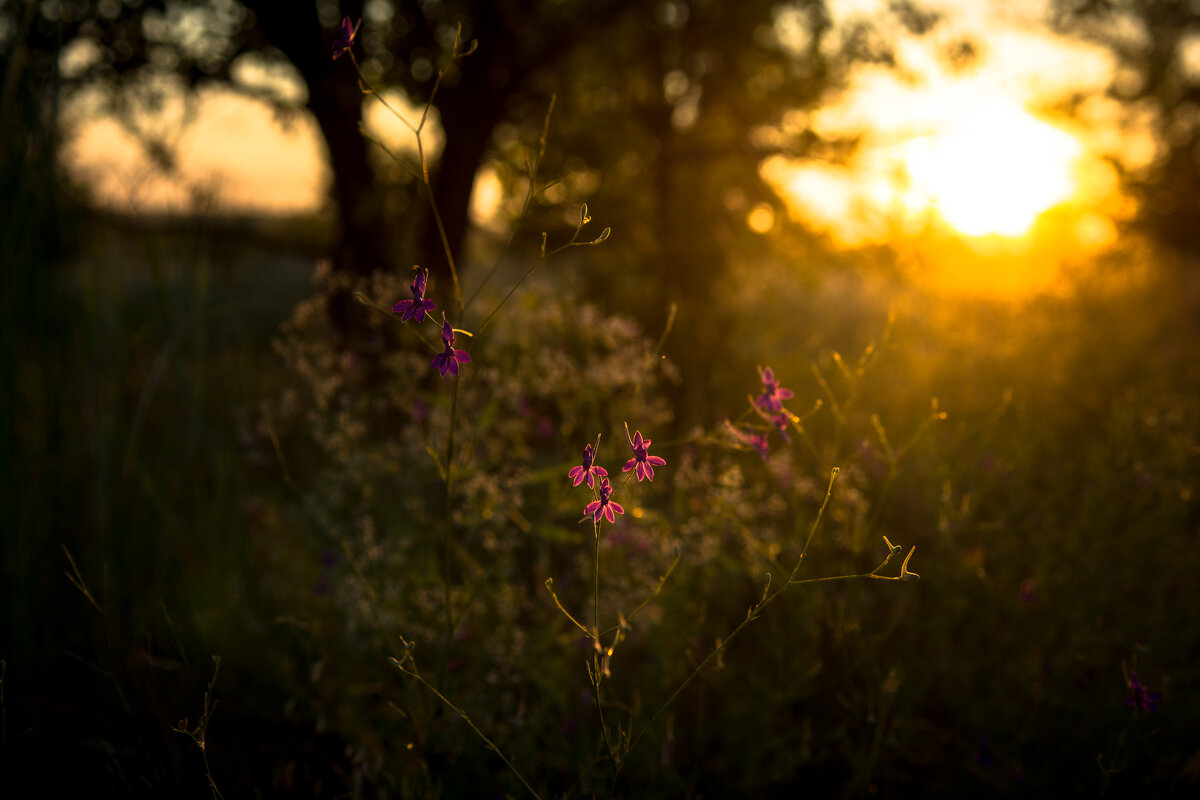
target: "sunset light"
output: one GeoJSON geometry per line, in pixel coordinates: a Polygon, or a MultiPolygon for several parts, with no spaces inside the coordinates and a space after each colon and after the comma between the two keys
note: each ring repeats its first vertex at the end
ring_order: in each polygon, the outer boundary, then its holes
{"type": "Polygon", "coordinates": [[[994,103],[956,119],[948,128],[932,136],[911,139],[902,149],[902,158],[909,186],[901,195],[904,206],[912,214],[931,209],[958,231],[971,236],[994,234],[1017,236],[1026,233],[1040,213],[1070,197],[1074,189],[1073,166],[1082,151],[1079,141],[1061,130],[1036,119],[1014,104],[994,103]]]}
{"type": "Polygon", "coordinates": [[[420,0],[0,0],[0,396],[6,401],[0,451],[0,759],[20,766],[0,795],[194,797],[300,796],[461,798],[898,797],[1200,797],[1200,603],[1200,432],[1200,0],[420,0]]]}

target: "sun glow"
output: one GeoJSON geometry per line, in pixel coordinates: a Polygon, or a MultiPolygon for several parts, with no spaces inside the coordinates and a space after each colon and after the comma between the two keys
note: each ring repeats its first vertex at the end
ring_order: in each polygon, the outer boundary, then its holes
{"type": "Polygon", "coordinates": [[[902,148],[901,157],[908,186],[899,194],[904,207],[914,215],[930,208],[957,231],[970,236],[1000,235],[1013,237],[1025,234],[1040,214],[1071,197],[1075,190],[1074,167],[1083,150],[1079,141],[1068,133],[1035,118],[1017,105],[996,101],[961,116],[936,134],[909,140],[902,148]]]}

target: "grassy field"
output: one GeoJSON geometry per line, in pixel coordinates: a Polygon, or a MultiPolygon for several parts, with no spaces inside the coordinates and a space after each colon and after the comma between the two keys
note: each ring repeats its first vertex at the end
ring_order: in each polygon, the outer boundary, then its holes
{"type": "MultiPolygon", "coordinates": [[[[386,315],[362,306],[372,332],[354,347],[339,347],[322,321],[322,288],[313,281],[320,241],[203,220],[153,224],[105,217],[85,222],[65,263],[36,275],[29,300],[7,325],[2,751],[6,773],[33,775],[44,793],[70,788],[102,796],[698,797],[853,796],[1192,796],[1200,779],[1200,651],[1198,463],[1200,456],[1200,282],[1195,265],[1135,249],[1055,294],[1020,302],[941,296],[867,264],[746,265],[724,353],[706,354],[571,295],[572,278],[531,281],[476,340],[457,383],[430,370],[430,350],[386,315]],[[595,527],[579,520],[594,494],[566,477],[595,436],[624,513],[595,527]],[[786,436],[752,408],[766,365],[792,393],[786,436]],[[653,440],[655,481],[623,483],[630,450],[623,424],[653,440]],[[676,403],[693,382],[721,387],[703,402],[676,403]],[[764,459],[725,423],[770,443],[764,459]]],[[[384,308],[410,295],[407,273],[360,287],[384,308]]],[[[607,269],[602,257],[564,263],[563,270],[607,269]]]]}

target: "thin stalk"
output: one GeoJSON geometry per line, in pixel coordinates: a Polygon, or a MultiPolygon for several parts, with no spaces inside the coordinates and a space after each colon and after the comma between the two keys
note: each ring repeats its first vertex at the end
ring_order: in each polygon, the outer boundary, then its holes
{"type": "MultiPolygon", "coordinates": [[[[639,613],[649,605],[661,592],[665,584],[680,562],[683,554],[676,547],[676,553],[672,562],[664,573],[660,577],[656,586],[652,591],[628,616],[624,618],[626,623],[631,622],[637,617],[639,613]]],[[[620,626],[615,626],[602,632],[601,636],[620,630],[620,626]]]]}
{"type": "Polygon", "coordinates": [[[586,636],[590,639],[595,640],[595,635],[593,631],[588,628],[573,616],[570,613],[561,602],[553,588],[553,578],[548,578],[544,584],[550,593],[558,609],[586,636]]]}
{"type": "Polygon", "coordinates": [[[476,330],[475,337],[472,341],[476,342],[489,323],[538,266],[546,260],[572,247],[594,246],[603,243],[609,236],[612,230],[606,226],[596,239],[588,242],[579,242],[578,238],[582,229],[591,219],[587,215],[587,207],[585,203],[582,208],[580,221],[568,242],[548,252],[546,248],[546,236],[544,232],[540,253],[523,275],[509,290],[492,311],[485,317],[476,330]]]}
{"type": "Polygon", "coordinates": [[[444,594],[445,627],[442,664],[439,670],[439,685],[442,681],[451,639],[455,625],[452,602],[451,583],[451,553],[453,537],[452,526],[452,491],[453,473],[452,462],[454,450],[459,388],[459,375],[454,378],[449,426],[445,455],[444,503],[444,525],[442,579],[444,594]]]}
{"type": "MultiPolygon", "coordinates": [[[[527,162],[528,184],[522,206],[514,221],[506,246],[500,251],[502,255],[510,250],[517,234],[520,222],[527,214],[535,196],[543,190],[536,189],[537,174],[545,154],[551,118],[556,103],[557,95],[552,95],[547,110],[536,156],[527,162]]],[[[497,257],[492,266],[466,301],[466,307],[470,307],[498,269],[503,255],[497,257]]]]}
{"type": "Polygon", "coordinates": [[[422,134],[437,93],[445,77],[452,65],[473,52],[477,43],[473,41],[467,50],[460,52],[461,24],[456,33],[449,60],[439,71],[424,107],[419,123],[414,126],[376,91],[366,79],[352,49],[349,54],[364,93],[372,95],[413,133],[416,141],[423,189],[436,225],[452,279],[455,300],[461,316],[464,306],[462,289],[455,260],[433,192],[422,134]]]}
{"type": "Polygon", "coordinates": [[[600,570],[599,557],[600,542],[599,531],[599,523],[593,518],[594,536],[595,543],[594,552],[594,628],[597,646],[600,646],[599,605],[599,574],[600,570]]]}
{"type": "Polygon", "coordinates": [[[840,471],[839,467],[834,467],[831,471],[829,483],[827,487],[827,492],[816,517],[810,528],[809,534],[798,560],[788,579],[789,584],[793,581],[800,568],[807,553],[831,496],[835,480],[840,471]]]}
{"type": "Polygon", "coordinates": [[[416,336],[432,352],[440,352],[442,348],[436,345],[421,333],[419,329],[414,325],[409,325],[401,320],[400,316],[394,313],[390,310],[371,301],[361,292],[355,292],[353,296],[356,301],[365,306],[380,312],[396,322],[416,336]]]}
{"type": "Polygon", "coordinates": [[[214,670],[203,699],[203,712],[194,729],[189,727],[186,719],[181,721],[172,729],[191,738],[201,751],[205,772],[214,800],[223,800],[223,796],[218,788],[212,773],[209,761],[207,757],[207,728],[216,704],[213,700],[213,691],[219,671],[221,660],[219,656],[213,655],[214,670]]]}
{"type": "Polygon", "coordinates": [[[410,670],[399,659],[391,658],[392,663],[403,673],[414,678],[429,690],[460,717],[484,743],[486,747],[496,754],[536,800],[541,800],[540,796],[521,773],[490,738],[479,728],[463,709],[457,706],[414,669],[410,670]]]}
{"type": "Polygon", "coordinates": [[[605,656],[600,636],[599,616],[599,580],[600,566],[599,555],[600,547],[599,524],[594,518],[593,523],[595,537],[594,560],[594,644],[592,677],[595,703],[609,759],[615,771],[617,764],[604,715],[600,691],[603,672],[603,660],[605,656]]]}
{"type": "Polygon", "coordinates": [[[464,307],[463,294],[453,253],[448,238],[433,192],[424,151],[423,140],[418,135],[417,140],[418,152],[422,173],[422,183],[441,242],[451,275],[455,300],[458,308],[460,317],[464,307]]]}
{"type": "MultiPolygon", "coordinates": [[[[833,486],[839,471],[834,467],[831,474],[826,496],[814,520],[804,548],[788,580],[773,592],[769,592],[770,573],[767,577],[767,584],[764,588],[763,596],[759,603],[749,609],[744,619],[722,640],[708,654],[691,672],[659,708],[633,739],[625,752],[631,752],[644,735],[648,732],[694,679],[709,666],[748,625],[760,615],[763,609],[775,600],[792,586],[810,582],[819,582],[825,580],[840,580],[852,577],[883,577],[874,575],[883,565],[881,564],[874,572],[851,576],[839,576],[835,578],[806,580],[795,581],[795,576],[799,570],[831,496],[833,486]]],[[[884,564],[896,551],[892,549],[884,564]]],[[[623,762],[617,762],[618,773],[623,762]]]]}
{"type": "Polygon", "coordinates": [[[540,255],[530,266],[524,274],[509,290],[497,305],[482,321],[476,331],[476,339],[472,339],[472,344],[480,336],[493,318],[532,273],[540,263],[548,257],[544,255],[540,255]]]}

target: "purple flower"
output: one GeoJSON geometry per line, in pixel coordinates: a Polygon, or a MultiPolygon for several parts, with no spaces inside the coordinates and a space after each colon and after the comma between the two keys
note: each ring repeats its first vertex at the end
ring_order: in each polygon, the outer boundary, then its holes
{"type": "Polygon", "coordinates": [[[1022,582],[1018,591],[1018,600],[1025,605],[1032,605],[1036,599],[1036,583],[1033,577],[1028,577],[1022,582]]]}
{"type": "Polygon", "coordinates": [[[444,351],[433,358],[431,363],[433,367],[439,370],[441,377],[451,374],[457,376],[459,372],[459,364],[472,361],[470,355],[464,351],[453,347],[455,339],[453,329],[443,313],[442,339],[445,347],[444,351]]]}
{"type": "Polygon", "coordinates": [[[615,523],[615,514],[623,514],[624,510],[621,505],[611,500],[612,490],[608,477],[601,477],[598,491],[599,499],[593,501],[587,505],[584,511],[585,515],[592,516],[596,524],[603,515],[611,523],[615,523]]]}
{"type": "Polygon", "coordinates": [[[788,426],[792,423],[793,419],[792,415],[785,409],[773,415],[769,418],[770,423],[777,429],[784,440],[790,444],[791,440],[788,431],[788,426]]]}
{"type": "Polygon", "coordinates": [[[752,408],[760,417],[778,431],[784,440],[790,444],[791,440],[788,430],[791,425],[800,422],[798,418],[785,408],[780,407],[777,411],[769,411],[764,407],[757,404],[752,408]]]}
{"type": "Polygon", "coordinates": [[[760,368],[759,373],[764,386],[764,391],[755,401],[756,405],[767,412],[783,412],[783,401],[794,397],[793,391],[789,389],[780,387],[771,367],[760,368]]]}
{"type": "Polygon", "coordinates": [[[582,465],[573,467],[567,475],[573,480],[573,486],[579,486],[586,478],[589,488],[594,488],[595,476],[606,477],[608,473],[604,468],[593,465],[594,454],[593,445],[589,444],[584,447],[582,465]]]}
{"type": "Polygon", "coordinates": [[[340,33],[333,43],[333,53],[332,58],[335,60],[350,52],[352,46],[357,36],[361,21],[352,26],[349,17],[344,17],[341,24],[340,33]]]}
{"type": "Polygon", "coordinates": [[[739,443],[753,448],[757,451],[762,459],[766,462],[769,452],[769,445],[767,433],[755,433],[749,430],[741,429],[736,427],[727,419],[725,423],[727,429],[739,443]]]}
{"type": "Polygon", "coordinates": [[[1141,681],[1136,671],[1131,671],[1127,678],[1127,685],[1129,692],[1124,701],[1125,706],[1152,713],[1157,712],[1157,704],[1162,698],[1162,693],[1150,691],[1141,681]]]}
{"type": "Polygon", "coordinates": [[[428,269],[416,271],[411,287],[413,299],[409,300],[403,300],[395,304],[392,309],[392,313],[402,313],[401,322],[413,320],[419,323],[424,321],[426,313],[432,312],[436,307],[435,302],[424,298],[428,276],[428,269]]]}
{"type": "Polygon", "coordinates": [[[654,476],[653,466],[665,466],[665,460],[659,457],[648,455],[648,450],[652,440],[648,439],[643,440],[641,433],[637,431],[633,437],[629,437],[628,425],[626,425],[627,436],[635,457],[628,460],[621,471],[627,472],[636,468],[636,475],[639,482],[644,479],[653,480],[654,476]]]}

